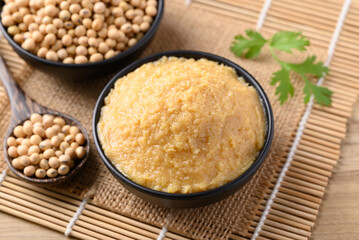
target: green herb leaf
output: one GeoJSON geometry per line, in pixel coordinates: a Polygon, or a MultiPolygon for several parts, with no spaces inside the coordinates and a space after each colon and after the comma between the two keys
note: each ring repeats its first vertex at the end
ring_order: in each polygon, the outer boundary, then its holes
{"type": "Polygon", "coordinates": [[[311,94],[313,94],[314,98],[318,104],[322,105],[327,106],[331,105],[331,96],[333,92],[329,90],[330,89],[324,87],[318,86],[309,81],[306,77],[304,77],[305,85],[303,89],[303,91],[305,94],[304,102],[307,103],[309,102],[311,94]]]}
{"type": "Polygon", "coordinates": [[[281,69],[273,74],[271,78],[271,85],[277,85],[275,94],[280,96],[278,98],[282,105],[289,97],[294,95],[294,88],[291,82],[290,77],[291,71],[300,75],[305,82],[303,90],[305,94],[304,102],[308,103],[312,94],[314,97],[315,101],[321,105],[331,105],[331,99],[332,91],[324,87],[318,86],[310,81],[308,75],[312,75],[319,78],[327,74],[329,70],[322,62],[315,63],[316,58],[315,56],[307,57],[306,60],[301,63],[289,63],[279,60],[274,50],[278,50],[286,52],[292,53],[292,50],[305,51],[310,42],[299,32],[280,31],[275,34],[268,40],[264,39],[260,33],[252,30],[247,30],[246,33],[249,38],[246,38],[241,35],[236,36],[234,41],[232,42],[231,51],[238,57],[242,56],[243,53],[246,58],[254,58],[259,55],[262,48],[266,42],[268,42],[271,55],[277,63],[281,65],[281,69]]]}
{"type": "Polygon", "coordinates": [[[306,39],[306,37],[301,34],[301,32],[280,31],[273,35],[269,42],[269,45],[274,48],[278,50],[290,53],[292,53],[292,49],[295,49],[300,51],[304,51],[306,50],[305,46],[309,46],[310,42],[306,39]]]}
{"type": "Polygon", "coordinates": [[[282,67],[282,69],[274,73],[273,73],[272,77],[271,85],[276,85],[279,81],[279,84],[276,89],[275,95],[279,95],[279,100],[281,105],[288,99],[288,95],[289,95],[293,96],[294,92],[294,88],[290,81],[290,73],[288,69],[284,67],[282,67]]]}
{"type": "Polygon", "coordinates": [[[299,64],[287,64],[290,68],[292,70],[296,72],[301,75],[310,74],[311,74],[319,78],[324,76],[324,75],[328,73],[329,69],[323,65],[323,62],[314,63],[316,59],[316,56],[310,56],[312,57],[307,57],[307,59],[303,62],[299,64]]]}
{"type": "Polygon", "coordinates": [[[240,57],[245,51],[245,58],[254,58],[258,56],[259,55],[262,48],[266,42],[266,41],[262,36],[261,34],[255,31],[251,30],[246,30],[246,33],[248,37],[248,39],[240,35],[235,36],[235,40],[232,42],[231,51],[234,52],[237,57],[240,57]]]}

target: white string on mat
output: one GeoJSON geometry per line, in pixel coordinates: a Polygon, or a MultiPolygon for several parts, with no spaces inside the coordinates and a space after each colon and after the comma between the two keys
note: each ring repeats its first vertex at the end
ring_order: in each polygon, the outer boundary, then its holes
{"type": "Polygon", "coordinates": [[[66,230],[64,234],[67,238],[69,236],[73,229],[72,229],[74,225],[84,209],[89,197],[85,197],[82,201],[73,217],[72,218],[69,222],[66,228],[66,230]]]}
{"type": "Polygon", "coordinates": [[[185,0],[185,4],[188,5],[191,3],[191,0],[185,0]]]}
{"type": "Polygon", "coordinates": [[[266,16],[271,4],[272,0],[266,0],[263,6],[261,11],[256,25],[256,29],[259,30],[261,29],[264,23],[266,16]]]}
{"type": "MultiPolygon", "coordinates": [[[[277,181],[273,190],[267,202],[259,222],[250,240],[256,239],[259,235],[259,231],[260,232],[268,214],[274,199],[275,198],[282,181],[289,167],[294,155],[300,140],[303,134],[304,129],[312,109],[314,103],[314,99],[312,95],[301,120],[293,143],[289,153],[285,164],[281,171],[277,181]]],[[[331,41],[330,45],[328,49],[328,56],[326,61],[324,65],[329,66],[335,50],[337,41],[338,41],[340,34],[342,28],[352,0],[346,0],[343,6],[334,32],[331,41]]],[[[318,80],[317,84],[318,86],[322,84],[324,80],[324,76],[318,80]]]]}
{"type": "Polygon", "coordinates": [[[168,230],[167,230],[166,226],[163,226],[163,227],[160,232],[157,238],[157,240],[163,240],[164,239],[166,234],[168,230]]]}
{"type": "Polygon", "coordinates": [[[8,171],[9,168],[8,167],[4,168],[4,169],[0,176],[0,187],[1,185],[1,184],[5,179],[7,175],[8,171]]]}

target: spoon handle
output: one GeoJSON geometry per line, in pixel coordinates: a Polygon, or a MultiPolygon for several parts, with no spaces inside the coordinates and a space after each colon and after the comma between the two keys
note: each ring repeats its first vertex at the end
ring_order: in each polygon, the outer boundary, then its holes
{"type": "Polygon", "coordinates": [[[5,63],[4,59],[0,55],[0,78],[7,92],[9,98],[12,111],[12,122],[17,123],[29,117],[31,113],[37,112],[38,113],[45,113],[46,109],[42,106],[36,103],[25,95],[18,84],[13,78],[10,73],[5,63]]]}

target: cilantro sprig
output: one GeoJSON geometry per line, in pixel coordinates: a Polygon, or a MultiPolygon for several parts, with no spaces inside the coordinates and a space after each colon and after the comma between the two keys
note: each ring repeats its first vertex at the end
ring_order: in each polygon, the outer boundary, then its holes
{"type": "Polygon", "coordinates": [[[277,85],[275,94],[278,95],[278,100],[282,104],[288,100],[288,97],[294,95],[294,86],[293,86],[290,78],[291,72],[293,72],[300,75],[305,84],[302,91],[305,93],[304,102],[308,103],[312,95],[317,103],[321,105],[331,105],[331,98],[332,92],[327,88],[320,86],[318,86],[309,80],[311,76],[314,76],[320,78],[327,74],[329,70],[321,61],[315,63],[316,59],[316,56],[309,56],[301,63],[293,63],[285,62],[279,59],[276,54],[276,51],[282,51],[292,54],[294,49],[301,52],[306,51],[306,47],[310,44],[306,37],[299,32],[282,31],[275,33],[271,38],[266,39],[258,32],[251,30],[247,30],[246,33],[247,37],[240,35],[235,36],[233,43],[232,41],[231,51],[238,57],[244,56],[246,58],[256,58],[260,53],[263,47],[267,42],[271,55],[280,66],[280,70],[272,74],[270,85],[277,85]]]}

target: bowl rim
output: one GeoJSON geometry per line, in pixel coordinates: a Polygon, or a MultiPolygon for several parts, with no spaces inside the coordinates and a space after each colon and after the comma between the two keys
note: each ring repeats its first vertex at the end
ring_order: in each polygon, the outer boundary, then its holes
{"type": "MultiPolygon", "coordinates": [[[[55,67],[72,68],[76,68],[74,69],[81,68],[92,67],[103,64],[108,64],[113,63],[125,58],[134,53],[144,45],[150,40],[157,30],[160,24],[164,11],[164,0],[158,0],[157,13],[148,31],[144,35],[142,39],[132,47],[125,51],[111,58],[102,60],[97,62],[80,64],[65,64],[61,62],[57,62],[38,57],[34,54],[29,52],[24,49],[17,43],[13,39],[7,32],[1,21],[1,13],[0,16],[0,30],[12,47],[24,54],[28,57],[32,59],[40,62],[46,65],[55,67]]],[[[0,14],[4,5],[4,0],[0,0],[0,14]]]]}
{"type": "Polygon", "coordinates": [[[273,140],[274,124],[273,114],[269,99],[263,89],[256,80],[256,79],[240,66],[229,60],[219,56],[210,53],[190,50],[176,50],[174,51],[170,51],[157,53],[138,60],[124,68],[120,71],[109,81],[100,94],[96,102],[92,122],[94,142],[97,150],[102,160],[109,170],[113,174],[127,184],[139,191],[148,195],[165,199],[180,200],[189,200],[206,198],[231,189],[245,182],[251,178],[262,164],[268,153],[273,140]],[[97,130],[97,123],[101,114],[101,109],[104,103],[104,98],[106,97],[113,87],[118,78],[126,75],[146,63],[155,61],[164,56],[172,56],[198,59],[203,58],[217,62],[234,68],[238,75],[243,77],[247,83],[255,88],[260,98],[267,120],[265,141],[262,149],[250,167],[238,177],[223,185],[210,190],[192,193],[170,193],[154,190],[141,185],[128,178],[117,169],[105,155],[98,137],[97,130]]]}

